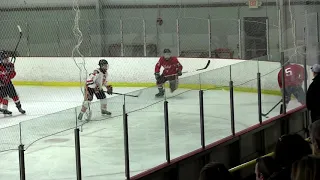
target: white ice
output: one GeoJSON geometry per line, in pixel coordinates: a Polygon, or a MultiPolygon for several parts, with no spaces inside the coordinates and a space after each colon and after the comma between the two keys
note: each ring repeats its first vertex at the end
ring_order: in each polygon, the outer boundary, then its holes
{"type": "MultiPolygon", "coordinates": [[[[26,115],[20,115],[11,100],[9,109],[13,111],[13,117],[0,117],[0,176],[0,180],[10,180],[19,179],[18,145],[22,142],[26,149],[25,154],[26,176],[28,180],[71,180],[76,179],[74,140],[73,131],[76,121],[76,112],[79,112],[83,97],[79,88],[71,87],[41,87],[17,86],[23,108],[27,111],[26,115]]],[[[92,121],[83,125],[80,131],[82,174],[84,180],[109,180],[125,179],[123,129],[122,110],[124,100],[122,96],[108,96],[108,108],[114,114],[110,117],[100,115],[100,105],[97,101],[91,106],[93,113],[92,121]]],[[[138,98],[126,97],[126,110],[128,114],[130,161],[131,176],[165,162],[165,152],[163,99],[155,99],[154,94],[158,92],[156,88],[145,88],[138,98]]],[[[194,150],[200,148],[199,102],[198,97],[199,91],[193,90],[180,89],[172,94],[168,92],[169,120],[171,159],[177,157],[194,150]]],[[[221,90],[204,91],[205,136],[207,145],[231,134],[231,127],[229,97],[229,92],[221,90]]],[[[257,93],[249,93],[235,92],[235,110],[236,132],[258,123],[257,93]]],[[[281,98],[280,96],[262,95],[263,112],[268,112],[281,98]]],[[[136,95],[141,88],[119,88],[115,87],[114,91],[136,95]]],[[[299,103],[294,100],[289,104],[289,109],[298,107],[299,103]]],[[[269,116],[279,115],[279,106],[269,116]]]]}

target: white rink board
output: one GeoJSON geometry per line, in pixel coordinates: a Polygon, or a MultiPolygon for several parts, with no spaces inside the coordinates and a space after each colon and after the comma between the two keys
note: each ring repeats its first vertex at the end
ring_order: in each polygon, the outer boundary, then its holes
{"type": "MultiPolygon", "coordinates": [[[[85,62],[87,73],[91,73],[94,69],[98,67],[98,61],[103,58],[96,57],[76,58],[74,60],[70,57],[19,57],[16,62],[16,67],[17,75],[13,81],[44,82],[79,82],[79,77],[80,71],[75,62],[76,62],[82,70],[82,76],[86,76],[82,63],[85,62]]],[[[212,72],[204,73],[201,77],[201,83],[204,84],[227,85],[230,79],[229,74],[230,64],[232,72],[231,75],[235,85],[243,83],[241,82],[251,81],[240,86],[242,87],[255,88],[257,84],[255,78],[257,77],[258,67],[262,77],[262,89],[273,90],[279,90],[277,79],[277,75],[280,68],[280,63],[276,62],[259,62],[252,60],[216,59],[210,59],[211,63],[207,70],[201,72],[212,71],[210,70],[217,69],[212,72]],[[267,77],[263,75],[268,74],[267,77]]],[[[110,83],[114,82],[121,83],[133,83],[154,83],[154,69],[155,65],[158,60],[158,57],[104,57],[109,62],[109,78],[110,83]]],[[[207,58],[179,58],[179,60],[183,66],[183,71],[193,71],[196,69],[204,67],[209,59],[207,58]]],[[[188,84],[199,83],[198,78],[191,78],[183,80],[183,82],[188,84]]],[[[198,72],[185,74],[180,78],[188,77],[200,72],[198,72]]]]}

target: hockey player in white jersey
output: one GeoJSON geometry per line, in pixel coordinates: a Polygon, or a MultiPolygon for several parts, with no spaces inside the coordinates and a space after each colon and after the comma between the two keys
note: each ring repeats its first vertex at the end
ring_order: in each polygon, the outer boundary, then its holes
{"type": "MultiPolygon", "coordinates": [[[[82,120],[84,114],[90,106],[91,102],[93,99],[93,95],[95,95],[97,99],[101,100],[100,101],[101,109],[101,114],[104,115],[111,115],[111,112],[107,111],[107,100],[103,87],[104,85],[107,89],[107,94],[112,95],[113,90],[112,86],[107,84],[107,78],[108,74],[107,71],[109,66],[107,60],[103,59],[102,58],[99,62],[99,64],[100,68],[94,70],[94,72],[89,75],[89,77],[86,82],[84,100],[81,111],[78,116],[78,120],[82,120]]],[[[89,118],[88,118],[90,121],[91,112],[89,112],[89,118]]]]}

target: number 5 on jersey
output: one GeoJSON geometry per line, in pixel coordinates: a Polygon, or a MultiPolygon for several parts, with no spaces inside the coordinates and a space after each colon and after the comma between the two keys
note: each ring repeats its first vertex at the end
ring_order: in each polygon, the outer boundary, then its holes
{"type": "Polygon", "coordinates": [[[292,76],[293,74],[291,68],[286,68],[285,71],[286,76],[292,76]]]}

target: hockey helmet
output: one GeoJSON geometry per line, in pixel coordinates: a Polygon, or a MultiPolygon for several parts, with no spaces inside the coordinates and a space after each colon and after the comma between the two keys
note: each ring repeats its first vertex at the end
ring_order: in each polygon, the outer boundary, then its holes
{"type": "Polygon", "coordinates": [[[164,57],[166,60],[170,59],[171,55],[171,53],[170,49],[164,49],[163,54],[164,52],[164,57]]]}
{"type": "Polygon", "coordinates": [[[106,65],[106,69],[108,69],[108,64],[107,60],[103,59],[101,59],[100,61],[99,59],[99,64],[98,64],[100,67],[101,68],[105,65],[106,65]]]}
{"type": "Polygon", "coordinates": [[[9,55],[7,51],[0,51],[0,63],[3,63],[3,60],[10,57],[9,56],[9,55]]]}
{"type": "Polygon", "coordinates": [[[9,58],[9,55],[7,51],[0,51],[0,58],[2,59],[9,58]]]}
{"type": "Polygon", "coordinates": [[[170,49],[164,49],[163,53],[165,54],[166,53],[171,53],[170,49]]]}

